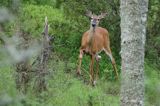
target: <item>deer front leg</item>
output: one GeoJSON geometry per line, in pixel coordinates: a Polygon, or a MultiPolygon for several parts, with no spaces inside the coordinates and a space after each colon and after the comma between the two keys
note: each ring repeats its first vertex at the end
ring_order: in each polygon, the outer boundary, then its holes
{"type": "Polygon", "coordinates": [[[90,85],[94,85],[94,63],[95,55],[92,54],[91,57],[90,70],[90,85]]]}
{"type": "MultiPolygon", "coordinates": [[[[95,78],[96,76],[95,80],[93,76],[92,79],[93,77],[93,84],[95,87],[96,83],[97,79],[98,81],[99,68],[99,62],[101,58],[101,55],[100,57],[97,53],[95,56],[96,62],[96,73],[95,74],[96,75],[95,78]]],[[[94,75],[94,70],[93,69],[93,73],[94,75]]]]}
{"type": "Polygon", "coordinates": [[[77,72],[78,76],[79,75],[81,74],[81,68],[80,70],[81,67],[83,55],[83,50],[81,48],[79,56],[79,62],[77,72]]]}
{"type": "Polygon", "coordinates": [[[96,85],[96,81],[98,80],[99,70],[99,62],[101,58],[102,57],[97,54],[95,58],[96,58],[96,80],[94,81],[94,85],[96,85]]]}

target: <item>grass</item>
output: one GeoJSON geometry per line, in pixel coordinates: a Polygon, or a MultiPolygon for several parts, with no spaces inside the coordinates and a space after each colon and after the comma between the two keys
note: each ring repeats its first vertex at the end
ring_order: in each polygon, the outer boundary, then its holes
{"type": "MultiPolygon", "coordinates": [[[[99,79],[96,87],[92,87],[85,83],[84,84],[84,80],[80,77],[75,76],[75,69],[76,65],[73,63],[69,63],[68,68],[69,69],[70,67],[70,72],[63,72],[66,68],[65,62],[64,62],[60,60],[56,59],[53,61],[52,59],[52,61],[49,65],[51,71],[50,72],[46,79],[48,84],[48,90],[40,94],[39,97],[36,96],[32,88],[30,88],[27,94],[23,95],[18,92],[17,92],[14,80],[14,71],[12,67],[4,67],[0,68],[0,105],[8,104],[10,106],[64,106],[119,106],[120,103],[119,98],[120,85],[119,81],[111,81],[104,79],[99,79]]],[[[160,75],[158,74],[159,70],[156,69],[147,64],[145,64],[145,105],[148,106],[159,106],[160,104],[159,100],[160,94],[160,75]]]]}
{"type": "Polygon", "coordinates": [[[158,69],[156,69],[153,67],[149,65],[145,65],[145,71],[146,69],[145,74],[145,86],[146,84],[145,89],[145,96],[146,106],[159,106],[160,104],[159,98],[160,96],[160,74],[158,69]]]}

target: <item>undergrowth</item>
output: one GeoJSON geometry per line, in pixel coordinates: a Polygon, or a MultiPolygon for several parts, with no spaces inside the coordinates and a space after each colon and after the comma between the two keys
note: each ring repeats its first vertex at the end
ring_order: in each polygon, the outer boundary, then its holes
{"type": "MultiPolygon", "coordinates": [[[[0,105],[3,106],[119,106],[120,102],[119,100],[120,88],[120,82],[118,81],[113,80],[109,80],[102,78],[99,79],[96,86],[94,87],[91,86],[86,83],[85,84],[85,80],[90,80],[84,77],[86,76],[77,77],[75,73],[76,69],[76,64],[71,62],[65,62],[61,60],[57,57],[55,57],[51,60],[49,65],[50,73],[46,78],[47,82],[47,87],[48,87],[47,91],[44,92],[37,96],[32,88],[33,85],[29,88],[27,93],[25,95],[20,93],[16,89],[14,77],[14,73],[15,73],[12,67],[11,66],[7,67],[1,67],[0,70],[1,74],[0,75],[0,105]]],[[[160,86],[159,79],[160,75],[157,72],[155,68],[147,64],[145,64],[145,102],[146,106],[159,106],[160,86]]]]}

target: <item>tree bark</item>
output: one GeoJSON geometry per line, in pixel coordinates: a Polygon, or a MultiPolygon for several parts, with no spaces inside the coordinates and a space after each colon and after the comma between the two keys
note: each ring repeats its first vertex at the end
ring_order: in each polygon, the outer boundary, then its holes
{"type": "Polygon", "coordinates": [[[146,24],[148,8],[148,0],[121,0],[120,6],[121,26],[121,52],[122,64],[121,69],[122,71],[121,76],[122,74],[121,87],[121,92],[120,96],[121,102],[121,106],[143,106],[144,104],[144,50],[146,31],[146,24]]]}

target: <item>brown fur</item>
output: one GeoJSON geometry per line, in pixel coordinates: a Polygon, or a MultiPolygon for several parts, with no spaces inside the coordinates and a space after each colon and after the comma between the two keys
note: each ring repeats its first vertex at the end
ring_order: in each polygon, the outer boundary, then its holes
{"type": "Polygon", "coordinates": [[[109,35],[107,30],[101,27],[97,27],[95,30],[95,32],[93,34],[91,40],[89,37],[90,30],[87,31],[83,34],[81,43],[81,47],[80,49],[85,51],[86,52],[90,53],[90,54],[94,53],[94,54],[101,51],[103,48],[107,48],[107,45],[109,48],[110,44],[109,39],[109,35]]]}

